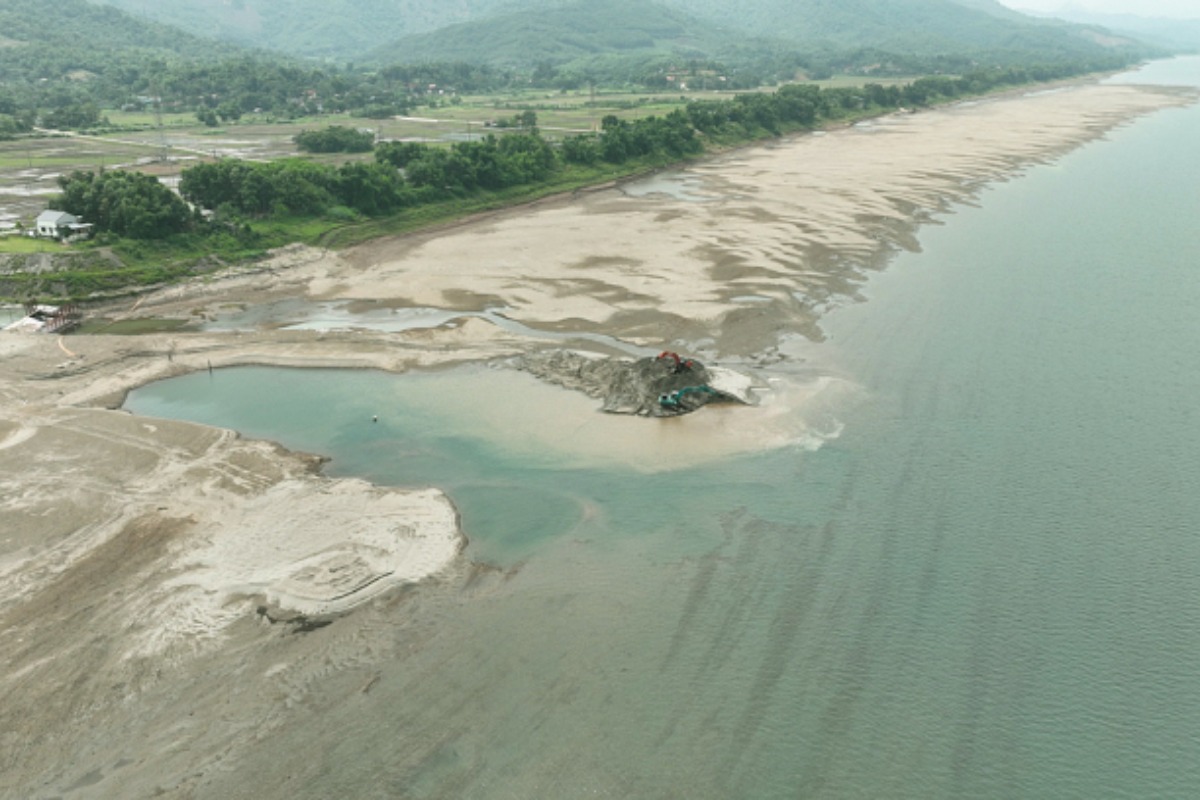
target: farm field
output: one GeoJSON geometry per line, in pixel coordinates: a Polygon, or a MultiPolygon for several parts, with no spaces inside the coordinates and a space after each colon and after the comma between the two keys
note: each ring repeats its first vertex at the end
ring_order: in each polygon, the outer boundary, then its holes
{"type": "MultiPolygon", "coordinates": [[[[374,130],[379,138],[432,142],[454,142],[504,130],[495,124],[529,109],[535,110],[544,133],[549,138],[597,129],[601,118],[609,114],[628,119],[664,114],[683,104],[685,98],[626,93],[554,93],[528,91],[460,97],[453,104],[448,99],[435,108],[421,107],[409,115],[381,120],[338,114],[282,120],[250,113],[237,122],[208,128],[192,115],[164,114],[160,129],[152,113],[105,110],[109,132],[42,134],[0,142],[0,232],[19,223],[28,228],[58,190],[55,178],[75,170],[134,169],[156,175],[171,186],[185,167],[202,160],[237,158],[262,161],[299,156],[331,164],[371,158],[370,154],[302,155],[292,140],[298,132],[337,125],[374,130]]],[[[0,236],[0,252],[12,252],[14,246],[0,236]]]]}
{"type": "MultiPolygon", "coordinates": [[[[551,139],[598,129],[602,118],[610,114],[625,120],[665,114],[692,101],[732,96],[731,92],[712,91],[666,92],[633,92],[599,88],[563,92],[525,88],[493,93],[437,98],[437,107],[421,106],[406,115],[380,120],[337,114],[280,120],[266,114],[247,114],[237,122],[208,128],[191,114],[163,113],[161,129],[151,111],[104,110],[111,126],[105,132],[93,134],[47,134],[0,142],[0,232],[18,222],[28,227],[58,189],[55,178],[72,170],[135,169],[157,175],[170,185],[189,164],[205,159],[230,158],[261,160],[298,156],[335,163],[371,157],[367,155],[308,155],[299,153],[292,139],[299,132],[337,124],[376,131],[377,138],[432,142],[454,142],[502,131],[504,122],[526,110],[534,110],[544,136],[551,139]]],[[[824,88],[862,85],[862,77],[840,76],[814,83],[824,88]]],[[[901,83],[908,79],[883,79],[876,83],[901,83]]],[[[12,251],[0,236],[0,252],[12,251]]]]}

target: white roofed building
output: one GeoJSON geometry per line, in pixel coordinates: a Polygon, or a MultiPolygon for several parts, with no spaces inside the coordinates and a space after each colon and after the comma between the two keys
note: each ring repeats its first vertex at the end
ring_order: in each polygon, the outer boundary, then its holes
{"type": "Polygon", "coordinates": [[[37,236],[42,237],[59,239],[88,234],[93,226],[89,223],[83,223],[76,216],[64,211],[47,209],[36,218],[35,231],[37,236]]]}

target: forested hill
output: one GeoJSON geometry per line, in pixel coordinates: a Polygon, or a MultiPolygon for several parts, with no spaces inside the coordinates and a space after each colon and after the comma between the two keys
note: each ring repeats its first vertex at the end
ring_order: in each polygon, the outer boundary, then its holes
{"type": "MultiPolygon", "coordinates": [[[[266,48],[293,55],[353,61],[363,52],[410,34],[426,32],[453,24],[486,17],[505,6],[514,5],[513,0],[158,0],[150,4],[143,0],[94,0],[172,25],[196,34],[218,38],[250,47],[266,48]]],[[[517,0],[517,5],[529,5],[529,0],[517,0]]]]}
{"type": "Polygon", "coordinates": [[[1052,15],[1068,21],[1084,25],[1101,26],[1112,31],[1135,37],[1140,40],[1158,45],[1177,53],[1200,53],[1200,4],[1198,4],[1195,17],[1189,19],[1148,17],[1135,14],[1107,14],[1089,11],[1075,7],[1066,8],[1052,15]]]}
{"type": "Polygon", "coordinates": [[[978,11],[1003,19],[1028,22],[1031,18],[995,0],[952,0],[958,5],[978,11]]]}
{"type": "Polygon", "coordinates": [[[383,64],[442,60],[470,62],[484,60],[493,64],[529,66],[544,62],[559,64],[607,54],[623,56],[669,53],[695,57],[717,57],[745,43],[747,36],[648,0],[576,0],[565,5],[500,14],[484,20],[455,24],[430,33],[406,37],[375,50],[366,59],[383,64]]]}
{"type": "Polygon", "coordinates": [[[4,0],[0,5],[0,35],[5,41],[5,49],[28,47],[52,47],[61,51],[66,61],[93,50],[113,50],[128,49],[157,52],[193,59],[213,56],[215,52],[228,54],[237,48],[185,32],[173,26],[149,21],[113,8],[78,0],[57,0],[50,5],[40,0],[4,0]]]}
{"type": "Polygon", "coordinates": [[[71,110],[53,123],[43,114],[43,125],[88,128],[100,121],[99,108],[145,105],[147,96],[162,96],[165,109],[195,111],[211,124],[257,108],[285,115],[353,109],[373,115],[398,112],[412,104],[408,89],[428,83],[449,84],[463,91],[533,79],[538,85],[571,88],[594,82],[668,88],[712,80],[729,89],[744,89],[805,74],[814,78],[841,71],[875,75],[967,72],[979,66],[1069,64],[1074,72],[1121,66],[1151,51],[1125,45],[1131,42],[1081,26],[1012,15],[993,0],[742,0],[733,12],[727,0],[318,0],[243,0],[164,0],[139,6],[170,12],[221,7],[278,33],[320,39],[330,48],[347,46],[341,35],[395,42],[396,31],[418,25],[441,25],[440,30],[372,51],[358,45],[351,50],[358,69],[337,61],[306,62],[280,54],[249,53],[231,42],[219,43],[82,0],[58,0],[50,15],[40,0],[0,0],[0,108],[0,135],[29,129],[39,110],[71,110]]]}
{"type": "Polygon", "coordinates": [[[733,5],[725,0],[663,0],[669,5],[686,9],[697,16],[753,34],[783,38],[805,47],[872,48],[900,54],[1001,54],[1009,51],[1022,57],[1087,57],[1131,42],[1100,36],[1092,29],[1039,20],[1017,14],[986,0],[754,0],[733,5]]]}
{"type": "MultiPolygon", "coordinates": [[[[608,30],[572,29],[550,21],[584,23],[573,0],[157,0],[97,0],[177,25],[191,32],[292,54],[358,61],[365,52],[406,40],[407,47],[440,60],[454,57],[434,50],[443,46],[455,52],[468,46],[468,35],[485,37],[471,50],[472,60],[501,63],[529,42],[530,34],[517,26],[515,20],[531,20],[530,12],[537,12],[544,37],[532,45],[534,50],[552,50],[563,60],[582,50],[618,50],[639,37],[647,48],[678,47],[674,34],[654,30],[668,12],[649,3],[636,4],[624,16],[603,15],[608,30]],[[449,31],[440,37],[407,39],[460,24],[480,22],[505,29],[494,33],[478,27],[449,31]]],[[[1008,9],[993,0],[657,0],[678,15],[686,36],[697,36],[699,49],[713,49],[712,25],[724,29],[726,38],[759,37],[785,41],[793,48],[837,50],[872,48],[903,55],[983,54],[989,61],[1025,59],[1089,58],[1125,45],[1124,41],[1084,26],[1037,20],[1008,9]]]]}
{"type": "Polygon", "coordinates": [[[378,64],[415,63],[444,59],[538,72],[566,88],[592,81],[666,87],[667,76],[687,72],[691,83],[707,74],[718,75],[726,88],[751,88],[763,82],[789,79],[799,73],[816,76],[855,71],[879,75],[964,71],[980,64],[1004,66],[1068,61],[1094,69],[1115,67],[1149,53],[1131,40],[1097,33],[1095,29],[1028,18],[989,0],[747,0],[734,9],[723,0],[541,0],[552,5],[500,14],[397,40],[364,56],[365,62],[378,64]]]}
{"type": "Polygon", "coordinates": [[[232,45],[203,39],[168,26],[139,19],[115,9],[96,5],[80,0],[58,0],[51,6],[37,0],[4,0],[0,5],[0,84],[11,86],[34,84],[44,79],[52,81],[68,78],[80,83],[109,78],[121,81],[121,72],[148,62],[209,61],[232,55],[239,49],[232,45]]]}

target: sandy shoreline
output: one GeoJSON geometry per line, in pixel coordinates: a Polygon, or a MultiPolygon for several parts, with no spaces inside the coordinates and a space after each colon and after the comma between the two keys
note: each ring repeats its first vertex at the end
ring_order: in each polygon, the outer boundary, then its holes
{"type": "MultiPolygon", "coordinates": [[[[0,767],[0,796],[59,795],[122,748],[98,743],[109,729],[131,741],[155,742],[169,727],[169,714],[156,705],[172,697],[203,717],[205,695],[184,690],[206,669],[217,680],[233,652],[246,663],[300,663],[329,656],[263,619],[345,613],[358,603],[395,603],[395,588],[438,576],[453,583],[472,572],[451,500],[436,489],[392,490],[320,475],[318,458],[200,425],[138,418],[116,409],[129,389],[163,377],[236,364],[373,368],[399,372],[510,356],[561,343],[467,316],[448,326],[397,331],[262,330],[118,336],[0,336],[0,767]]],[[[762,370],[791,374],[780,344],[798,338],[819,341],[822,310],[855,299],[866,275],[899,249],[917,248],[916,230],[988,184],[1054,158],[1142,115],[1196,100],[1189,91],[1082,83],[1047,92],[988,99],[732,152],[680,171],[677,196],[617,187],[503,211],[448,229],[373,242],[339,253],[289,247],[263,266],[154,293],[112,315],[213,318],[233,307],[296,298],[366,309],[425,307],[472,314],[495,308],[514,321],[541,331],[601,335],[642,347],[669,347],[762,370]]],[[[280,722],[279,709],[249,702],[221,735],[180,731],[182,747],[136,758],[137,774],[103,772],[86,786],[102,786],[109,796],[145,796],[155,787],[197,786],[205,768],[236,763],[238,749],[280,722]]],[[[279,680],[273,668],[240,676],[249,683],[279,680]]],[[[573,342],[604,351],[602,340],[573,342]]]]}

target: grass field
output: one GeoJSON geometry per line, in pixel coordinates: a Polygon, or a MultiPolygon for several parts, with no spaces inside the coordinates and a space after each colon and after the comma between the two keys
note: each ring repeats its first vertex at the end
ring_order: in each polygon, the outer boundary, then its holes
{"type": "MultiPolygon", "coordinates": [[[[111,126],[106,132],[81,136],[43,135],[0,142],[0,220],[19,220],[28,227],[57,190],[56,176],[73,171],[124,168],[139,169],[169,180],[198,160],[230,157],[261,161],[296,155],[331,164],[372,158],[368,155],[303,155],[297,149],[292,139],[297,133],[336,124],[375,131],[380,138],[443,142],[457,141],[503,130],[487,125],[530,108],[537,112],[540,127],[548,138],[559,138],[572,132],[598,129],[600,119],[609,113],[628,119],[665,113],[685,102],[680,96],[605,92],[556,92],[524,90],[488,95],[467,95],[452,103],[448,97],[440,100],[437,108],[421,107],[407,117],[378,120],[338,114],[281,121],[264,114],[248,114],[236,122],[224,123],[218,128],[206,127],[190,114],[164,114],[160,129],[152,112],[104,110],[111,126]]],[[[12,252],[11,246],[0,239],[0,252],[12,252]]]]}
{"type": "Polygon", "coordinates": [[[63,252],[64,246],[60,244],[44,240],[36,239],[21,235],[13,234],[0,237],[0,253],[10,253],[23,254],[47,252],[63,252]]]}
{"type": "Polygon", "coordinates": [[[75,330],[76,333],[91,334],[132,335],[168,332],[183,329],[192,324],[192,320],[180,319],[149,318],[145,319],[114,320],[103,318],[85,319],[85,321],[75,330]]]}

